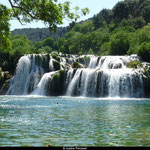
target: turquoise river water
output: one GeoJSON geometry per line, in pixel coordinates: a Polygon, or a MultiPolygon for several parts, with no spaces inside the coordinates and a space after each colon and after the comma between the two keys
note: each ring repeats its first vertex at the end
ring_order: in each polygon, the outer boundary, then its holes
{"type": "Polygon", "coordinates": [[[79,97],[75,98],[71,97],[50,97],[28,96],[0,96],[0,146],[45,146],[49,145],[56,146],[150,146],[150,99],[130,99],[122,98],[124,99],[116,98],[85,98],[79,97]]]}

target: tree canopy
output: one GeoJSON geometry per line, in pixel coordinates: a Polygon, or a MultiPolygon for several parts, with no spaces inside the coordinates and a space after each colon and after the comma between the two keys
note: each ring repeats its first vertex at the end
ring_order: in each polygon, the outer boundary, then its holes
{"type": "Polygon", "coordinates": [[[49,26],[50,29],[55,30],[56,30],[57,25],[63,24],[63,20],[64,18],[73,19],[77,20],[80,16],[81,15],[87,15],[85,14],[89,12],[89,10],[90,9],[86,8],[80,10],[80,8],[76,6],[73,11],[70,8],[70,3],[71,2],[67,1],[63,3],[58,3],[58,0],[18,0],[8,0],[11,6],[12,10],[12,16],[18,19],[21,24],[26,23],[28,23],[34,20],[37,21],[41,20],[42,21],[49,26]]]}
{"type": "Polygon", "coordinates": [[[9,23],[10,19],[15,18],[22,24],[27,23],[29,23],[33,21],[39,21],[39,20],[43,21],[44,24],[48,26],[50,30],[55,31],[56,31],[57,27],[57,25],[63,24],[63,19],[66,18],[73,20],[74,18],[75,22],[80,16],[81,15],[86,15],[89,11],[89,9],[87,8],[81,9],[78,7],[76,7],[72,10],[70,7],[70,2],[67,1],[63,3],[58,3],[57,0],[12,0],[8,0],[9,4],[10,2],[11,9],[9,9],[5,6],[1,4],[0,5],[0,34],[1,32],[0,39],[0,43],[1,47],[0,48],[4,49],[10,47],[10,43],[9,39],[10,33],[10,27],[9,29],[10,24],[9,23]]]}
{"type": "Polygon", "coordinates": [[[9,27],[10,23],[9,25],[10,14],[10,10],[6,8],[8,7],[5,6],[0,4],[0,50],[4,50],[3,51],[7,48],[10,48],[11,46],[10,39],[9,41],[10,33],[10,29],[9,27]]]}

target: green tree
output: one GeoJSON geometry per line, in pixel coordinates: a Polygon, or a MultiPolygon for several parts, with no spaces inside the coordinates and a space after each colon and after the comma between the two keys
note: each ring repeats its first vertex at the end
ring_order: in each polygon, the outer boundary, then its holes
{"type": "Polygon", "coordinates": [[[98,55],[103,56],[104,55],[108,55],[110,51],[110,42],[104,42],[101,46],[98,52],[98,55]]]}
{"type": "Polygon", "coordinates": [[[57,46],[55,47],[59,50],[58,51],[65,53],[69,52],[67,50],[66,42],[65,38],[59,38],[55,45],[57,46]]]}
{"type": "Polygon", "coordinates": [[[21,24],[33,22],[31,21],[38,21],[40,20],[44,22],[51,30],[56,31],[57,25],[63,24],[63,19],[66,18],[73,20],[73,19],[77,20],[80,16],[81,15],[85,15],[90,12],[88,8],[80,9],[78,8],[80,7],[75,7],[74,10],[71,10],[70,7],[70,2],[67,1],[63,3],[58,3],[57,0],[31,0],[33,1],[27,0],[8,0],[9,4],[10,2],[11,9],[9,9],[5,6],[4,5],[0,5],[0,44],[2,49],[8,48],[12,46],[11,45],[9,38],[10,32],[9,26],[10,17],[12,18],[16,18],[21,24]]]}
{"type": "Polygon", "coordinates": [[[42,54],[43,53],[51,53],[52,52],[52,48],[48,46],[44,46],[46,47],[43,47],[37,50],[36,53],[42,54]]]}
{"type": "Polygon", "coordinates": [[[12,50],[10,50],[10,54],[12,55],[19,56],[23,56],[21,55],[32,53],[33,47],[32,41],[28,40],[27,36],[26,35],[22,36],[18,35],[16,35],[12,37],[12,50]]]}
{"type": "Polygon", "coordinates": [[[89,55],[94,55],[94,53],[92,49],[90,48],[88,52],[89,55]]]}
{"type": "Polygon", "coordinates": [[[82,15],[86,15],[89,11],[88,7],[80,10],[79,7],[75,7],[73,11],[71,11],[70,6],[70,2],[67,1],[63,3],[58,3],[57,0],[31,0],[33,1],[27,0],[8,0],[12,8],[12,13],[13,17],[17,18],[20,22],[21,23],[28,23],[33,21],[33,20],[37,21],[41,20],[42,21],[49,26],[50,29],[55,30],[56,30],[57,25],[63,24],[63,19],[66,17],[70,19],[74,19],[76,20],[80,17],[78,12],[80,11],[81,16],[82,15]]]}
{"type": "Polygon", "coordinates": [[[142,16],[140,17],[126,19],[122,19],[121,23],[119,24],[122,26],[130,26],[136,28],[134,29],[142,28],[145,24],[146,26],[146,22],[142,16]]]}
{"type": "Polygon", "coordinates": [[[113,18],[117,21],[121,21],[123,19],[127,19],[129,15],[129,9],[127,4],[126,1],[122,1],[120,2],[119,2],[114,6],[113,11],[113,18]]]}
{"type": "Polygon", "coordinates": [[[126,54],[129,48],[129,45],[128,34],[124,32],[119,32],[115,34],[111,37],[110,46],[110,54],[113,55],[122,55],[126,54]]]}
{"type": "Polygon", "coordinates": [[[41,48],[42,48],[42,41],[38,41],[40,42],[35,43],[35,45],[34,45],[37,50],[41,48]]]}
{"type": "Polygon", "coordinates": [[[137,37],[139,44],[141,44],[145,42],[149,42],[150,40],[150,24],[146,25],[148,26],[144,26],[141,30],[137,31],[137,37]]]}
{"type": "Polygon", "coordinates": [[[83,34],[79,32],[75,32],[74,30],[71,30],[70,32],[66,34],[66,45],[69,53],[73,54],[77,54],[78,53],[80,49],[80,44],[82,35],[83,34]]]}
{"type": "Polygon", "coordinates": [[[150,43],[148,43],[144,42],[140,47],[138,53],[139,56],[144,60],[150,62],[150,43]]]}
{"type": "Polygon", "coordinates": [[[9,22],[10,18],[10,10],[5,7],[4,5],[0,5],[0,50],[1,52],[6,50],[7,49],[11,49],[10,34],[10,30],[9,26],[10,26],[9,22]]]}
{"type": "Polygon", "coordinates": [[[150,5],[146,6],[142,11],[142,15],[147,23],[150,22],[150,16],[149,18],[150,14],[150,5]]]}
{"type": "Polygon", "coordinates": [[[93,23],[95,27],[95,29],[99,29],[98,28],[103,26],[105,21],[106,24],[109,24],[111,22],[112,18],[112,11],[108,9],[102,9],[104,10],[100,11],[100,13],[95,16],[94,15],[93,22],[93,23]]]}
{"type": "Polygon", "coordinates": [[[0,68],[1,66],[4,71],[5,69],[4,70],[5,66],[7,69],[8,64],[7,60],[8,61],[9,54],[8,52],[12,47],[12,45],[10,39],[10,31],[9,26],[10,14],[10,10],[8,9],[4,6],[0,4],[0,68]]]}
{"type": "Polygon", "coordinates": [[[54,43],[54,39],[50,37],[46,38],[46,39],[42,41],[42,46],[45,47],[46,46],[53,47],[54,43]]]}
{"type": "Polygon", "coordinates": [[[92,32],[94,27],[93,22],[91,20],[83,22],[80,28],[80,32],[84,34],[89,33],[87,32],[92,32]]]}

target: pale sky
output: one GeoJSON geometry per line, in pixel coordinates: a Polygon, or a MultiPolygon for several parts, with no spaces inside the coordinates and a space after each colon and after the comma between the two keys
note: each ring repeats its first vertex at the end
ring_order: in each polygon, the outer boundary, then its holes
{"type": "MultiPolygon", "coordinates": [[[[79,21],[87,19],[92,17],[100,12],[103,8],[112,9],[115,5],[118,2],[123,0],[68,0],[69,1],[71,2],[71,6],[73,7],[78,6],[81,8],[89,7],[88,8],[90,9],[90,13],[87,15],[83,17],[82,15],[80,19],[81,20],[77,20],[79,21]]],[[[38,28],[46,27],[43,23],[39,21],[40,22],[34,23],[36,22],[29,24],[25,25],[21,25],[17,20],[11,20],[10,22],[11,26],[11,30],[17,29],[20,28],[35,28],[40,27],[38,28]]],[[[0,0],[0,3],[3,4],[7,5],[9,8],[9,4],[8,0],[0,0]]],[[[66,26],[71,22],[69,22],[66,20],[64,20],[64,24],[61,26],[66,26]]],[[[67,0],[65,0],[59,0],[57,1],[62,3],[63,2],[67,0]]]]}

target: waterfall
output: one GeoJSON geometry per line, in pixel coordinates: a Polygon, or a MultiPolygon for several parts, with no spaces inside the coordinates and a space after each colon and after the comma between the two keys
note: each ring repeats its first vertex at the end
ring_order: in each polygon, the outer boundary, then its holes
{"type": "Polygon", "coordinates": [[[88,66],[88,68],[95,68],[97,64],[98,57],[92,56],[91,55],[91,59],[90,62],[88,66]]]}
{"type": "Polygon", "coordinates": [[[28,82],[29,76],[31,65],[31,63],[30,56],[25,56],[21,57],[18,63],[17,68],[16,74],[11,81],[11,85],[7,93],[10,94],[15,94],[19,93],[22,94],[26,94],[27,88],[26,89],[28,82]],[[25,80],[25,79],[27,79],[26,83],[25,80]]]}
{"type": "Polygon", "coordinates": [[[81,55],[83,56],[72,55],[54,54],[57,56],[51,55],[46,55],[42,54],[38,55],[32,54],[34,55],[26,55],[21,57],[17,65],[16,72],[13,78],[11,79],[9,88],[6,94],[15,95],[25,95],[29,94],[44,95],[53,95],[54,92],[56,95],[60,95],[59,92],[63,90],[65,95],[69,96],[102,97],[144,97],[143,73],[137,69],[133,69],[127,68],[127,63],[133,60],[140,60],[137,56],[133,55],[129,56],[103,56],[101,57],[89,55],[81,55]],[[77,62],[86,67],[83,68],[72,68],[72,63],[77,62]],[[63,74],[60,73],[59,70],[64,70],[63,74]],[[55,86],[56,80],[58,80],[56,88],[55,86]],[[55,93],[55,90],[49,91],[53,89],[57,89],[57,92],[55,93]],[[57,75],[55,79],[52,77],[57,75]],[[59,89],[63,87],[65,89],[59,89]]]}
{"type": "Polygon", "coordinates": [[[10,86],[7,92],[7,94],[14,95],[26,95],[30,93],[35,89],[41,78],[45,72],[46,69],[42,66],[43,60],[42,58],[45,57],[41,55],[37,55],[33,54],[34,55],[26,55],[20,58],[20,59],[17,65],[16,74],[11,80],[10,82],[10,86]]]}
{"type": "Polygon", "coordinates": [[[94,96],[93,91],[94,93],[93,88],[94,90],[94,84],[95,74],[95,70],[91,69],[88,69],[84,70],[84,74],[83,72],[84,76],[83,80],[84,78],[83,82],[82,95],[83,96],[94,96]]]}
{"type": "Polygon", "coordinates": [[[78,69],[75,74],[70,83],[67,89],[67,91],[66,95],[72,96],[74,91],[77,90],[75,87],[78,86],[80,77],[82,70],[80,69],[78,69]]]}
{"type": "Polygon", "coordinates": [[[144,90],[142,78],[142,74],[134,69],[130,69],[126,67],[127,63],[132,60],[137,60],[137,58],[128,56],[102,56],[98,61],[98,57],[94,56],[92,56],[89,63],[88,68],[84,69],[78,69],[75,74],[70,83],[67,89],[66,95],[71,96],[78,96],[107,97],[143,97],[144,95],[144,90]],[[82,76],[81,74],[82,71],[82,76]]]}
{"type": "Polygon", "coordinates": [[[50,82],[53,74],[55,74],[55,72],[51,72],[49,73],[45,73],[38,84],[36,88],[31,94],[34,95],[46,95],[46,89],[47,83],[51,83],[50,82]]]}

